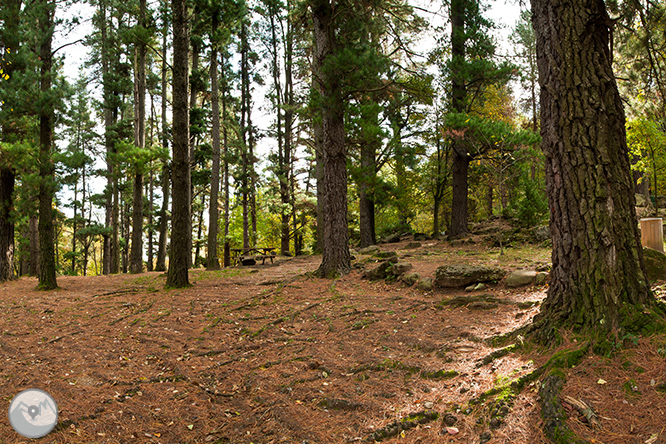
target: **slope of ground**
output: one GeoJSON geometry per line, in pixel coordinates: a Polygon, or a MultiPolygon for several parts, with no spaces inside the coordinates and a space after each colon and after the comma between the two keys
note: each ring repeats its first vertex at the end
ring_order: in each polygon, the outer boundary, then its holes
{"type": "MultiPolygon", "coordinates": [[[[279,260],[273,265],[229,268],[218,272],[191,271],[191,289],[163,290],[165,276],[156,272],[131,276],[59,277],[60,290],[39,293],[32,277],[0,285],[0,393],[7,409],[12,396],[27,388],[42,388],[57,400],[60,413],[58,426],[42,443],[339,443],[384,441],[410,443],[544,443],[537,396],[538,382],[526,387],[516,399],[471,403],[486,391],[526,374],[545,361],[550,353],[510,354],[485,364],[481,360],[495,349],[486,340],[530,322],[547,288],[505,289],[502,282],[483,291],[496,302],[489,304],[441,305],[457,296],[470,296],[462,290],[420,291],[397,282],[363,280],[360,268],[337,280],[319,280],[310,274],[320,264],[318,256],[279,260]]],[[[585,400],[597,410],[604,430],[591,430],[573,410],[571,424],[581,435],[604,443],[664,442],[666,401],[657,388],[665,381],[666,366],[660,352],[666,345],[653,337],[626,351],[619,361],[591,357],[571,371],[564,394],[585,400]]],[[[530,247],[508,250],[505,256],[479,242],[458,246],[432,241],[408,250],[405,242],[382,247],[395,250],[421,274],[433,276],[437,266],[458,262],[532,268],[548,260],[548,249],[530,247]]],[[[22,442],[5,417],[0,422],[0,443],[22,442]]]]}

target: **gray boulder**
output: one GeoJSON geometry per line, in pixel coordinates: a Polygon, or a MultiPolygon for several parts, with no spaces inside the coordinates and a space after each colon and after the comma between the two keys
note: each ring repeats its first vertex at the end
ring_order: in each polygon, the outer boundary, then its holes
{"type": "Polygon", "coordinates": [[[367,270],[363,272],[363,277],[370,280],[379,280],[387,278],[387,272],[392,265],[391,262],[385,261],[387,262],[382,262],[373,268],[367,270]]]}
{"type": "Polygon", "coordinates": [[[411,287],[412,286],[419,280],[420,276],[418,273],[405,273],[400,276],[399,280],[405,284],[406,285],[411,287]]]}
{"type": "Polygon", "coordinates": [[[433,281],[431,278],[426,278],[419,280],[416,285],[416,288],[423,291],[432,291],[434,286],[433,281]]]}
{"type": "Polygon", "coordinates": [[[404,248],[408,250],[410,249],[414,249],[421,248],[422,244],[419,242],[409,242],[404,248]]]}
{"type": "Polygon", "coordinates": [[[379,246],[375,245],[371,245],[371,246],[366,247],[359,250],[359,254],[363,254],[365,255],[369,254],[373,254],[380,250],[379,246]]]}
{"type": "Polygon", "coordinates": [[[409,271],[413,268],[412,264],[404,262],[400,262],[393,264],[387,272],[395,276],[399,276],[409,271]]]}
{"type": "Polygon", "coordinates": [[[656,250],[644,246],[643,252],[647,275],[649,282],[653,283],[658,280],[662,280],[666,279],[666,255],[656,250]]]}
{"type": "Polygon", "coordinates": [[[505,282],[507,287],[513,288],[530,285],[534,283],[537,275],[537,271],[527,270],[517,270],[510,273],[507,277],[505,282]]]}
{"type": "Polygon", "coordinates": [[[543,242],[550,239],[550,229],[548,225],[543,225],[545,226],[539,226],[532,229],[532,234],[534,238],[537,242],[543,242]]]}
{"type": "Polygon", "coordinates": [[[538,272],[536,276],[535,277],[535,282],[534,282],[536,286],[541,286],[545,284],[549,276],[548,273],[544,272],[538,272]]]}
{"type": "Polygon", "coordinates": [[[465,287],[473,283],[483,282],[498,281],[502,279],[507,271],[497,267],[490,267],[475,265],[469,265],[459,264],[457,265],[448,265],[442,266],[437,269],[434,284],[439,287],[455,288],[456,287],[465,287]]]}

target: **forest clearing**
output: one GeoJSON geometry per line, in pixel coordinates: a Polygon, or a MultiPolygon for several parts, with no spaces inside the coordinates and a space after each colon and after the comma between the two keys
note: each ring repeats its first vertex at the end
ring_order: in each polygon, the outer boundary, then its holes
{"type": "MultiPolygon", "coordinates": [[[[40,387],[56,398],[60,411],[59,425],[41,443],[315,443],[388,442],[413,443],[546,443],[539,403],[539,379],[526,385],[515,397],[496,394],[474,404],[485,393],[525,375],[544,364],[557,349],[527,345],[493,361],[482,360],[498,348],[488,341],[530,322],[546,292],[547,285],[508,288],[503,281],[478,291],[436,288],[427,292],[391,279],[374,281],[363,278],[362,268],[370,269],[378,260],[371,255],[357,254],[353,272],[333,281],[312,277],[321,257],[278,258],[274,265],[191,271],[192,288],[164,290],[164,273],[59,278],[60,290],[39,293],[35,277],[0,284],[2,347],[0,396],[7,402],[25,387],[40,387]]],[[[588,353],[581,363],[569,369],[562,394],[587,403],[595,410],[601,428],[592,429],[575,409],[568,410],[570,428],[590,442],[617,443],[661,443],[666,439],[664,428],[666,369],[664,354],[666,339],[663,335],[625,341],[626,346],[609,357],[588,353]]],[[[394,251],[421,276],[434,276],[436,268],[445,264],[478,264],[533,270],[549,262],[550,249],[525,243],[506,250],[504,255],[475,235],[471,241],[451,246],[449,242],[425,241],[419,246],[406,240],[381,246],[381,251],[394,251]]],[[[0,424],[0,443],[21,442],[5,418],[0,424]]],[[[560,348],[577,347],[573,335],[560,348]]]]}

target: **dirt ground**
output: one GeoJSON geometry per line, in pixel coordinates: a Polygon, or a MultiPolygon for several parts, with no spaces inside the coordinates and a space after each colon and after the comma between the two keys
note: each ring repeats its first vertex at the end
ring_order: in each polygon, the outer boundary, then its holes
{"type": "MultiPolygon", "coordinates": [[[[59,423],[55,430],[39,441],[46,443],[269,443],[323,444],[384,441],[406,443],[491,443],[546,444],[538,402],[538,382],[526,387],[512,403],[469,403],[483,392],[522,376],[547,360],[553,351],[531,348],[532,353],[510,354],[485,365],[480,360],[494,350],[486,340],[530,322],[546,292],[546,286],[508,289],[501,283],[473,293],[456,290],[422,291],[399,282],[363,280],[360,267],[338,280],[323,280],[312,277],[321,257],[278,258],[275,264],[228,268],[219,272],[191,271],[191,289],[164,290],[164,273],[86,277],[59,277],[60,290],[38,293],[34,277],[0,284],[0,393],[6,410],[14,395],[27,388],[45,389],[59,404],[59,423]],[[485,293],[500,299],[502,303],[442,306],[442,300],[485,293]]],[[[666,338],[645,338],[609,359],[591,355],[569,372],[563,395],[586,401],[596,411],[602,426],[594,431],[576,411],[570,411],[569,426],[592,443],[666,443],[666,395],[656,389],[666,382],[666,338]]],[[[438,266],[459,262],[492,264],[511,269],[522,267],[533,269],[549,261],[548,249],[528,246],[510,249],[503,255],[481,242],[456,246],[431,240],[408,250],[406,242],[381,246],[394,251],[423,276],[433,276],[438,266]]],[[[0,415],[0,443],[29,442],[12,430],[6,413],[0,415]]],[[[370,258],[359,254],[356,263],[363,264],[370,258]]]]}

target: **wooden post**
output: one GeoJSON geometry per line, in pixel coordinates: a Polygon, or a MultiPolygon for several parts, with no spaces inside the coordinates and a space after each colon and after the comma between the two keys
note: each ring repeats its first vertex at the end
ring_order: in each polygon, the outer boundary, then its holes
{"type": "Polygon", "coordinates": [[[663,236],[663,222],[662,218],[642,218],[640,221],[642,246],[647,247],[664,253],[663,236]]]}

